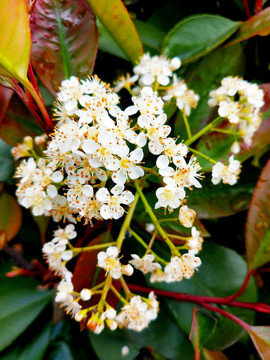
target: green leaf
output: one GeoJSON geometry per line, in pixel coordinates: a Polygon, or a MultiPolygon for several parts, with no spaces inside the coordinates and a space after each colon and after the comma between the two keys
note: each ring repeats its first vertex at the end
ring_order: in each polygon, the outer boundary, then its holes
{"type": "Polygon", "coordinates": [[[195,210],[199,219],[212,219],[231,215],[245,210],[248,208],[254,187],[258,175],[255,168],[252,174],[248,173],[241,173],[238,183],[234,186],[225,185],[221,183],[217,185],[212,184],[209,178],[203,181],[203,189],[193,189],[189,194],[188,203],[187,201],[188,206],[195,210]]]}
{"type": "Polygon", "coordinates": [[[3,231],[6,235],[7,242],[8,241],[14,238],[18,232],[21,226],[22,222],[22,211],[16,199],[12,196],[7,193],[2,193],[0,196],[0,235],[3,231]]]}
{"type": "MultiPolygon", "coordinates": [[[[226,163],[228,162],[228,157],[231,152],[231,147],[234,141],[234,137],[230,136],[216,132],[207,135],[202,137],[196,147],[196,150],[209,157],[216,161],[220,161],[226,163]]],[[[208,172],[212,170],[213,163],[209,161],[197,154],[196,155],[197,159],[204,172],[208,172]]]]}
{"type": "Polygon", "coordinates": [[[204,313],[196,308],[194,308],[193,313],[192,323],[190,333],[190,338],[194,347],[195,348],[201,350],[205,343],[207,341],[214,331],[216,326],[216,319],[213,317],[208,316],[204,313]]]}
{"type": "Polygon", "coordinates": [[[30,54],[31,41],[26,1],[16,0],[1,0],[0,5],[0,33],[5,35],[0,37],[0,74],[6,76],[10,76],[23,82],[27,81],[27,76],[30,54]]]}
{"type": "Polygon", "coordinates": [[[162,52],[170,58],[177,56],[182,60],[182,63],[186,63],[191,62],[205,55],[220,45],[234,33],[239,26],[239,22],[235,22],[223,17],[215,15],[198,15],[192,16],[180,21],[167,35],[163,43],[162,52]]]}
{"type": "Polygon", "coordinates": [[[228,44],[224,45],[226,46],[230,46],[234,44],[248,39],[254,36],[258,35],[262,36],[266,36],[270,34],[270,7],[266,8],[244,22],[240,25],[239,29],[235,35],[228,44]]]}
{"type": "MultiPolygon", "coordinates": [[[[191,279],[185,279],[178,283],[172,283],[168,284],[164,283],[151,284],[151,286],[160,289],[182,293],[205,296],[210,296],[225,297],[233,294],[240,288],[247,272],[247,266],[243,259],[234,251],[209,241],[205,241],[202,252],[199,255],[202,260],[202,264],[199,269],[191,279]]],[[[213,313],[212,315],[218,320],[215,330],[205,344],[207,348],[220,350],[234,343],[243,334],[243,329],[229,319],[223,317],[217,316],[213,313]]],[[[166,300],[167,307],[179,328],[187,334],[189,334],[192,321],[192,314],[194,305],[191,303],[178,302],[173,300],[166,300]]],[[[242,301],[257,301],[255,282],[252,280],[249,284],[244,293],[238,298],[242,301]]],[[[229,311],[248,322],[252,322],[255,314],[245,309],[231,308],[225,308],[229,311]]],[[[209,322],[213,322],[210,318],[209,322]]]]}
{"type": "Polygon", "coordinates": [[[68,344],[62,341],[58,341],[53,343],[53,349],[49,354],[47,358],[49,360],[64,360],[62,359],[69,360],[75,360],[75,359],[72,355],[71,349],[69,348],[68,344]]]}
{"type": "Polygon", "coordinates": [[[10,177],[13,172],[14,162],[11,153],[11,147],[1,139],[0,140],[0,182],[2,182],[6,181],[10,177]]]}
{"type": "Polygon", "coordinates": [[[269,159],[260,176],[254,191],[248,214],[246,226],[246,247],[247,259],[250,269],[255,269],[265,264],[270,261],[270,161],[269,159]]]}
{"type": "Polygon", "coordinates": [[[137,30],[145,49],[145,51],[149,51],[152,54],[159,54],[161,49],[163,38],[164,40],[165,34],[165,33],[158,28],[146,22],[141,21],[137,19],[134,19],[134,24],[137,30]]]}
{"type": "Polygon", "coordinates": [[[28,360],[32,359],[39,360],[43,360],[48,345],[50,340],[51,328],[51,323],[46,324],[42,323],[39,327],[39,331],[35,328],[30,327],[27,332],[21,336],[11,347],[9,351],[5,351],[5,352],[1,354],[1,360],[28,360]],[[29,331],[31,328],[31,334],[29,331]],[[36,330],[37,332],[32,332],[36,330]]]}
{"type": "Polygon", "coordinates": [[[156,320],[150,323],[149,327],[141,332],[138,332],[126,330],[117,330],[113,332],[106,329],[100,334],[96,335],[89,332],[90,341],[98,357],[102,360],[118,360],[123,359],[128,360],[132,360],[138,355],[139,351],[142,347],[151,347],[162,356],[171,360],[188,360],[192,359],[193,353],[192,347],[186,336],[180,331],[161,306],[161,310],[156,320]],[[124,357],[121,356],[121,350],[124,345],[128,346],[130,351],[128,355],[124,357]]]}
{"type": "MultiPolygon", "coordinates": [[[[209,94],[210,91],[220,86],[220,82],[225,76],[232,75],[242,75],[244,71],[244,67],[245,61],[242,46],[238,44],[232,47],[224,49],[220,49],[207,56],[199,62],[192,65],[190,70],[185,77],[189,87],[197,93],[200,97],[197,108],[191,112],[191,114],[188,119],[190,124],[192,134],[193,134],[200,130],[208,123],[213,111],[213,109],[208,106],[209,94]]],[[[178,119],[175,124],[175,135],[180,135],[182,140],[183,139],[187,138],[184,125],[183,120],[178,119]]]]}
{"type": "Polygon", "coordinates": [[[258,352],[263,360],[268,360],[270,357],[270,327],[268,326],[251,326],[248,332],[258,352]]]}
{"type": "Polygon", "coordinates": [[[91,75],[94,65],[97,51],[98,39],[97,29],[94,16],[86,0],[69,0],[65,1],[45,0],[39,0],[36,4],[31,15],[31,23],[32,43],[31,60],[35,70],[45,86],[54,96],[59,88],[61,81],[68,78],[72,75],[80,77],[84,77],[91,75]]]}
{"type": "Polygon", "coordinates": [[[110,54],[126,60],[128,60],[127,56],[121,49],[110,34],[99,20],[97,18],[98,36],[98,43],[99,49],[110,54]]]}
{"type": "Polygon", "coordinates": [[[4,271],[6,269],[1,269],[0,278],[1,285],[0,302],[0,320],[1,324],[0,331],[0,352],[4,349],[16,339],[34,320],[40,313],[52,298],[52,291],[43,291],[37,290],[38,282],[34,281],[33,279],[17,277],[13,278],[6,278],[4,271]]]}
{"type": "Polygon", "coordinates": [[[135,27],[122,1],[118,0],[88,0],[89,3],[95,14],[114,40],[119,47],[127,57],[129,59],[134,63],[142,56],[143,52],[143,48],[142,44],[135,27]]]}

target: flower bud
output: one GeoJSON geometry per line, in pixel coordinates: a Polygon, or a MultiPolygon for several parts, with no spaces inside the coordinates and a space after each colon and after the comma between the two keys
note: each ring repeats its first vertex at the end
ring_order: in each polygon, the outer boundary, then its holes
{"type": "Polygon", "coordinates": [[[91,299],[92,294],[90,290],[88,289],[83,289],[80,293],[81,298],[83,301],[87,301],[91,299]]]}

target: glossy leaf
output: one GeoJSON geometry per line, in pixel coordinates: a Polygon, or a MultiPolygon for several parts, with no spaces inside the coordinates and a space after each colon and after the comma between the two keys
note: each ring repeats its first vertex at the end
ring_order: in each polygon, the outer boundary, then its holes
{"type": "Polygon", "coordinates": [[[142,56],[143,52],[143,47],[141,41],[134,25],[129,15],[127,10],[121,0],[88,0],[89,3],[95,14],[104,27],[109,33],[119,47],[127,57],[130,60],[134,63],[142,56]]]}
{"type": "Polygon", "coordinates": [[[45,291],[37,290],[38,283],[32,279],[19,277],[11,278],[5,278],[5,274],[1,268],[0,280],[1,282],[0,305],[0,320],[1,324],[0,331],[0,352],[4,349],[16,339],[34,320],[51,299],[52,297],[52,291],[45,291]]]}
{"type": "Polygon", "coordinates": [[[203,348],[203,354],[206,360],[230,360],[220,351],[212,351],[205,348],[204,350],[203,348]]]}
{"type": "Polygon", "coordinates": [[[164,54],[171,58],[175,56],[181,57],[182,63],[191,62],[205,55],[220,45],[234,33],[239,26],[239,23],[217,15],[198,15],[192,16],[180,21],[168,34],[163,42],[162,51],[164,54]]]}
{"type": "Polygon", "coordinates": [[[270,7],[268,7],[263,10],[246,21],[241,24],[238,31],[232,39],[226,46],[229,46],[234,44],[248,39],[254,36],[258,35],[262,36],[266,36],[270,34],[270,7]]]}
{"type": "Polygon", "coordinates": [[[232,186],[221,183],[217,185],[212,184],[209,178],[204,180],[203,189],[193,189],[193,191],[189,193],[188,206],[195,210],[199,219],[212,219],[231,215],[245,210],[248,208],[252,194],[258,175],[255,168],[252,174],[246,174],[242,173],[238,182],[236,185],[232,186]]]}
{"type": "MultiPolygon", "coordinates": [[[[185,279],[180,282],[172,283],[168,284],[164,283],[151,284],[152,287],[177,292],[198,295],[224,297],[231,295],[239,289],[247,273],[247,266],[243,259],[234,251],[209,241],[205,241],[202,252],[199,253],[203,263],[191,279],[185,279]]],[[[211,313],[213,317],[218,320],[215,330],[207,341],[205,347],[211,349],[220,350],[232,344],[242,335],[243,329],[229,319],[211,313]]],[[[194,304],[191,303],[177,302],[173,300],[165,300],[171,315],[174,319],[178,327],[188,335],[191,327],[194,304]]],[[[256,288],[253,279],[249,284],[244,293],[239,297],[240,301],[256,301],[256,288]]],[[[251,311],[235,308],[225,308],[229,311],[243,319],[249,323],[253,321],[254,315],[251,311]]]]}
{"type": "Polygon", "coordinates": [[[269,159],[260,176],[254,191],[248,214],[246,226],[246,244],[247,260],[250,268],[255,269],[265,264],[270,261],[270,161],[269,159]]]}
{"type": "Polygon", "coordinates": [[[21,226],[22,222],[22,211],[16,199],[12,196],[7,193],[2,193],[0,196],[0,233],[4,231],[7,241],[13,239],[18,232],[21,226]]]}
{"type": "MultiPolygon", "coordinates": [[[[188,73],[186,73],[185,78],[189,87],[197,93],[200,97],[197,108],[191,112],[191,114],[188,118],[192,133],[193,134],[203,128],[209,121],[211,117],[217,116],[217,113],[213,114],[213,109],[208,106],[209,94],[210,91],[220,86],[221,79],[229,75],[242,75],[244,71],[244,65],[245,61],[243,51],[240,44],[236,44],[235,46],[224,49],[220,49],[207,56],[199,62],[193,65],[188,73]]],[[[179,116],[175,124],[175,134],[180,135],[182,139],[187,137],[183,121],[179,116]]]]}
{"type": "Polygon", "coordinates": [[[100,21],[97,18],[98,36],[98,45],[100,50],[102,51],[126,60],[128,61],[128,57],[127,56],[121,49],[114,39],[100,21]]]}
{"type": "Polygon", "coordinates": [[[158,317],[155,321],[151,322],[148,328],[141,332],[125,330],[117,330],[112,332],[106,329],[101,334],[97,335],[89,332],[91,343],[97,355],[100,360],[118,360],[122,359],[129,360],[133,360],[138,355],[139,351],[142,347],[149,347],[162,356],[171,360],[188,360],[192,359],[193,353],[192,347],[186,336],[183,334],[166,313],[164,307],[161,306],[161,310],[158,317]],[[129,354],[125,356],[121,356],[121,350],[124,345],[129,346],[129,354]]]}
{"type": "Polygon", "coordinates": [[[0,32],[2,35],[0,38],[0,75],[10,76],[23,82],[27,80],[27,76],[30,54],[31,41],[26,1],[16,0],[1,0],[0,5],[0,32]]]}
{"type": "Polygon", "coordinates": [[[16,146],[17,144],[22,142],[25,136],[35,136],[43,134],[42,129],[41,129],[32,115],[23,103],[19,100],[17,96],[14,96],[11,100],[8,107],[4,117],[0,123],[0,135],[3,140],[7,143],[12,146],[16,146]]]}
{"type": "MultiPolygon", "coordinates": [[[[2,121],[4,118],[8,107],[12,97],[14,93],[13,90],[12,90],[0,85],[0,121],[0,125],[1,127],[2,121]]],[[[1,84],[1,78],[0,80],[0,84],[1,84]]]]}
{"type": "Polygon", "coordinates": [[[198,350],[201,350],[205,343],[210,337],[214,331],[216,326],[216,319],[213,317],[208,316],[204,313],[196,308],[194,308],[193,313],[192,323],[189,337],[192,342],[193,346],[198,350]]]}
{"type": "Polygon", "coordinates": [[[270,326],[251,326],[248,332],[256,348],[262,359],[263,360],[268,360],[270,357],[270,326]]]}
{"type": "Polygon", "coordinates": [[[94,16],[89,5],[86,0],[67,0],[59,2],[52,0],[37,0],[31,16],[32,49],[31,56],[31,60],[35,70],[43,83],[54,96],[58,90],[61,81],[68,78],[72,75],[80,77],[85,77],[91,74],[94,66],[97,50],[97,30],[94,16]]]}
{"type": "Polygon", "coordinates": [[[39,327],[34,328],[30,327],[15,343],[11,345],[9,351],[6,351],[0,355],[2,360],[28,360],[32,359],[39,360],[43,360],[47,348],[50,340],[51,328],[51,323],[46,324],[42,323],[39,327]],[[30,330],[32,330],[30,334],[30,330]]]}
{"type": "Polygon", "coordinates": [[[0,182],[3,182],[7,180],[11,175],[13,171],[13,166],[14,162],[11,153],[11,147],[1,139],[0,140],[0,182]]]}

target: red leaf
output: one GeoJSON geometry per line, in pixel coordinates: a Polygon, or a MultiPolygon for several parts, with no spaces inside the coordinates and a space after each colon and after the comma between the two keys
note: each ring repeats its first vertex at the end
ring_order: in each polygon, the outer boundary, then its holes
{"type": "Polygon", "coordinates": [[[23,138],[28,135],[33,136],[43,134],[41,129],[34,118],[24,104],[19,100],[17,96],[13,96],[5,113],[5,116],[1,119],[0,117],[0,128],[1,138],[10,145],[13,146],[17,145],[17,143],[22,142],[23,138]]]}
{"type": "Polygon", "coordinates": [[[226,46],[227,47],[250,38],[256,35],[265,36],[269,34],[270,32],[270,7],[267,7],[262,11],[247,20],[247,21],[243,22],[239,29],[239,30],[233,38],[226,46]]]}
{"type": "Polygon", "coordinates": [[[37,0],[31,16],[30,23],[32,35],[32,42],[31,61],[36,72],[43,83],[52,95],[55,95],[62,80],[68,78],[72,75],[80,77],[85,77],[91,74],[93,69],[97,51],[98,37],[95,18],[86,0],[65,0],[60,2],[52,0],[37,0]]]}
{"type": "Polygon", "coordinates": [[[263,360],[269,360],[270,358],[270,327],[268,326],[251,326],[248,332],[258,352],[263,360]]]}
{"type": "Polygon", "coordinates": [[[12,97],[14,93],[14,91],[8,88],[1,86],[0,87],[0,127],[2,122],[2,121],[4,118],[8,107],[12,97]]]}
{"type": "Polygon", "coordinates": [[[247,261],[250,269],[255,269],[265,264],[270,261],[270,185],[270,160],[269,160],[262,172],[260,176],[255,189],[253,195],[248,214],[246,226],[246,243],[247,261]]]}

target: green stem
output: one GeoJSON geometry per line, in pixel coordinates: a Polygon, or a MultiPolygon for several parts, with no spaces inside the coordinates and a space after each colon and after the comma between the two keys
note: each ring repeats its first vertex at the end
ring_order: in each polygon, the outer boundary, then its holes
{"type": "Polygon", "coordinates": [[[107,294],[111,286],[112,282],[112,277],[108,275],[107,275],[106,279],[104,283],[104,287],[102,291],[102,294],[100,300],[98,304],[98,312],[102,312],[105,302],[107,294]]]}
{"type": "Polygon", "coordinates": [[[169,219],[164,218],[166,219],[161,219],[157,220],[160,222],[158,223],[165,222],[179,222],[179,218],[167,218],[169,219]]]}
{"type": "Polygon", "coordinates": [[[135,209],[139,198],[139,195],[140,194],[136,193],[132,204],[129,209],[126,216],[122,226],[120,232],[116,241],[116,245],[119,251],[120,251],[125,235],[130,225],[135,209]]]}
{"type": "Polygon", "coordinates": [[[180,112],[182,113],[182,115],[186,129],[187,133],[189,139],[192,138],[191,130],[190,127],[187,117],[184,112],[185,111],[180,112]]]}
{"type": "Polygon", "coordinates": [[[207,125],[204,128],[194,135],[189,139],[185,141],[185,144],[188,146],[194,142],[198,139],[204,134],[210,131],[211,129],[224,120],[225,119],[221,117],[217,117],[217,118],[207,125]]]}
{"type": "MultiPolygon", "coordinates": [[[[129,230],[135,239],[147,250],[148,250],[148,246],[140,236],[135,232],[131,229],[129,227],[129,230]]],[[[165,264],[163,265],[168,265],[166,264],[168,263],[161,258],[151,249],[149,250],[152,255],[154,255],[154,256],[158,262],[165,264]]]]}
{"type": "Polygon", "coordinates": [[[158,172],[157,172],[153,169],[145,167],[142,167],[142,168],[146,173],[151,174],[159,178],[161,177],[158,172]]]}
{"type": "Polygon", "coordinates": [[[212,131],[221,133],[229,135],[231,135],[239,137],[241,136],[236,132],[234,132],[230,130],[216,128],[212,128],[212,131]]]}
{"type": "Polygon", "coordinates": [[[79,248],[71,247],[72,252],[77,253],[88,251],[96,250],[111,246],[116,245],[116,242],[112,242],[110,243],[102,244],[79,248]]]}
{"type": "Polygon", "coordinates": [[[123,304],[128,305],[129,303],[126,299],[121,296],[121,295],[113,285],[111,285],[111,289],[113,292],[123,304]]]}
{"type": "Polygon", "coordinates": [[[218,163],[215,160],[205,155],[199,151],[196,150],[190,147],[188,147],[189,150],[195,154],[201,157],[202,157],[212,163],[214,164],[218,163]]]}
{"type": "Polygon", "coordinates": [[[181,255],[176,249],[174,245],[169,238],[166,233],[161,226],[158,221],[152,209],[144,195],[137,180],[135,180],[134,183],[138,193],[144,205],[147,212],[155,226],[156,229],[163,238],[166,243],[169,247],[173,256],[174,255],[181,257],[181,255]]]}

